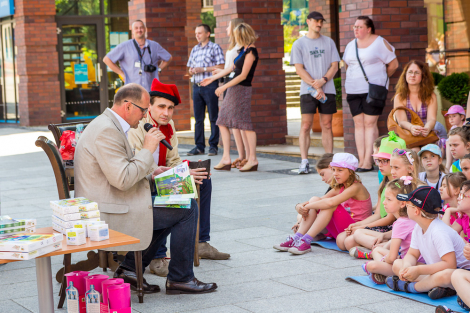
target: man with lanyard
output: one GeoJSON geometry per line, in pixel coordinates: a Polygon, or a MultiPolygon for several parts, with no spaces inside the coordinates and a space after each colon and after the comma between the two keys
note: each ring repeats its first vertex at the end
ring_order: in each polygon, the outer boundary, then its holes
{"type": "Polygon", "coordinates": [[[201,24],[196,27],[195,32],[198,43],[192,50],[187,64],[193,85],[193,108],[195,120],[195,147],[186,154],[191,155],[205,154],[204,122],[206,105],[208,111],[211,128],[211,135],[209,139],[209,156],[217,155],[219,138],[219,129],[216,123],[218,116],[218,98],[215,94],[215,91],[218,87],[218,81],[213,82],[207,86],[200,86],[200,82],[204,79],[212,76],[212,71],[216,69],[223,69],[224,65],[224,56],[222,50],[219,45],[210,41],[210,37],[211,31],[209,26],[205,24],[201,24]]]}
{"type": "MultiPolygon", "coordinates": [[[[153,154],[154,162],[152,169],[156,169],[160,166],[173,167],[183,163],[178,152],[178,141],[172,117],[175,108],[181,101],[176,85],[163,84],[155,78],[151,86],[150,97],[150,106],[147,116],[142,119],[136,129],[130,129],[128,136],[128,141],[137,154],[142,148],[146,132],[144,128],[145,123],[149,123],[155,126],[165,135],[167,140],[173,148],[172,150],[167,149],[162,143],[153,154]]],[[[191,169],[191,174],[200,186],[200,206],[199,257],[207,259],[220,260],[224,260],[229,258],[230,254],[220,252],[209,244],[210,236],[210,216],[211,194],[212,190],[211,179],[207,177],[207,171],[203,168],[191,169]]],[[[159,276],[166,277],[168,273],[168,262],[165,258],[167,249],[165,240],[156,253],[154,259],[149,266],[150,271],[159,276]]]]}
{"type": "Polygon", "coordinates": [[[421,149],[418,153],[421,162],[426,171],[419,173],[419,179],[426,184],[439,190],[440,186],[441,186],[442,180],[445,175],[440,169],[440,165],[434,170],[429,171],[427,166],[434,166],[434,164],[430,164],[439,161],[433,161],[433,155],[438,156],[441,161],[442,157],[441,149],[437,145],[433,144],[428,144],[421,148],[421,149]],[[429,152],[425,155],[421,155],[426,152],[429,152]]]}
{"type": "Polygon", "coordinates": [[[136,20],[132,25],[132,34],[134,39],[129,40],[122,43],[117,46],[106,55],[103,60],[106,65],[114,72],[121,76],[125,80],[125,84],[132,83],[136,83],[142,86],[148,91],[154,78],[158,78],[158,73],[168,66],[172,58],[170,54],[158,43],[154,41],[146,39],[146,28],[144,23],[140,20],[136,20]],[[119,62],[119,66],[115,63],[119,62]]]}

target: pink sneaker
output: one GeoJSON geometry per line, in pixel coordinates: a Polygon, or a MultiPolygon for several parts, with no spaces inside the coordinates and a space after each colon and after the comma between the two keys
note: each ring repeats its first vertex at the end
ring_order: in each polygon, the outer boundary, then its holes
{"type": "Polygon", "coordinates": [[[283,252],[287,252],[289,249],[289,248],[293,247],[295,242],[293,236],[289,236],[286,240],[286,241],[278,245],[274,245],[273,248],[283,252]]]}
{"type": "Polygon", "coordinates": [[[308,244],[302,239],[298,241],[297,241],[293,247],[289,249],[288,248],[288,252],[299,255],[304,254],[308,252],[311,252],[311,246],[308,244]]]}

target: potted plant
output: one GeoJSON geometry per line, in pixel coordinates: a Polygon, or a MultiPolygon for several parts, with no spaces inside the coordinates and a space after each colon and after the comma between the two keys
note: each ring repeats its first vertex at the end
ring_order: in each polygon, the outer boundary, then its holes
{"type": "MultiPolygon", "coordinates": [[[[467,73],[454,73],[444,78],[438,83],[437,88],[440,94],[443,99],[442,104],[442,115],[446,116],[445,115],[450,107],[450,106],[455,105],[462,105],[465,109],[470,89],[469,83],[470,79],[467,73]]],[[[446,124],[448,130],[451,126],[448,122],[448,118],[446,118],[446,124]]]]}
{"type": "MultiPolygon", "coordinates": [[[[333,114],[332,123],[333,137],[343,137],[343,122],[342,99],[342,92],[341,77],[339,77],[334,79],[334,83],[336,92],[336,103],[337,113],[333,114]]],[[[315,114],[314,117],[312,129],[313,132],[321,132],[321,128],[319,114],[315,114]]]]}

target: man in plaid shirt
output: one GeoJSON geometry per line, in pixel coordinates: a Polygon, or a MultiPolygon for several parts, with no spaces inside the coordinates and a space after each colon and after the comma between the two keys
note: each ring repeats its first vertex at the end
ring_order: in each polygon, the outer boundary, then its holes
{"type": "Polygon", "coordinates": [[[219,141],[219,129],[216,123],[218,116],[218,98],[215,94],[215,91],[218,87],[218,80],[205,87],[200,86],[200,82],[204,79],[212,76],[212,71],[218,68],[223,69],[224,65],[224,57],[223,52],[219,45],[210,41],[210,35],[211,31],[209,26],[205,24],[201,24],[196,27],[195,32],[198,43],[192,50],[187,64],[193,85],[193,108],[195,119],[195,140],[196,146],[186,154],[189,155],[205,154],[204,122],[206,105],[211,125],[211,135],[209,139],[209,156],[217,155],[218,150],[217,146],[219,141]]]}

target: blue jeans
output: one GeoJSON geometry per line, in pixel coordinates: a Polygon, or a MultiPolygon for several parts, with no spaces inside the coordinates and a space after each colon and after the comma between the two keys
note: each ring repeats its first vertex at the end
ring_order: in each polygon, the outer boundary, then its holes
{"type": "MultiPolygon", "coordinates": [[[[171,238],[170,249],[172,258],[169,267],[169,273],[167,277],[170,281],[179,282],[188,282],[194,278],[193,268],[194,254],[194,245],[196,233],[198,211],[197,202],[193,199],[191,202],[191,209],[161,208],[153,208],[153,215],[154,229],[152,239],[148,248],[142,251],[142,255],[143,271],[147,267],[154,258],[156,252],[166,238],[171,233],[171,238]]],[[[120,266],[131,271],[135,271],[135,256],[133,251],[129,251],[126,255],[125,259],[120,266]]]]}
{"type": "Polygon", "coordinates": [[[204,122],[206,105],[208,111],[211,128],[211,135],[209,139],[209,145],[216,149],[219,141],[219,129],[216,123],[218,116],[218,98],[215,94],[215,91],[218,87],[218,81],[216,81],[205,87],[200,87],[195,84],[193,86],[193,108],[195,120],[195,144],[199,150],[204,151],[205,149],[204,122]]]}
{"type": "MultiPolygon", "coordinates": [[[[204,179],[203,183],[200,187],[200,219],[199,238],[199,242],[205,242],[210,241],[210,211],[211,201],[212,183],[212,179],[204,179]]],[[[158,249],[154,257],[155,259],[160,258],[166,257],[167,247],[166,248],[167,239],[166,237],[162,244],[158,249]]]]}

